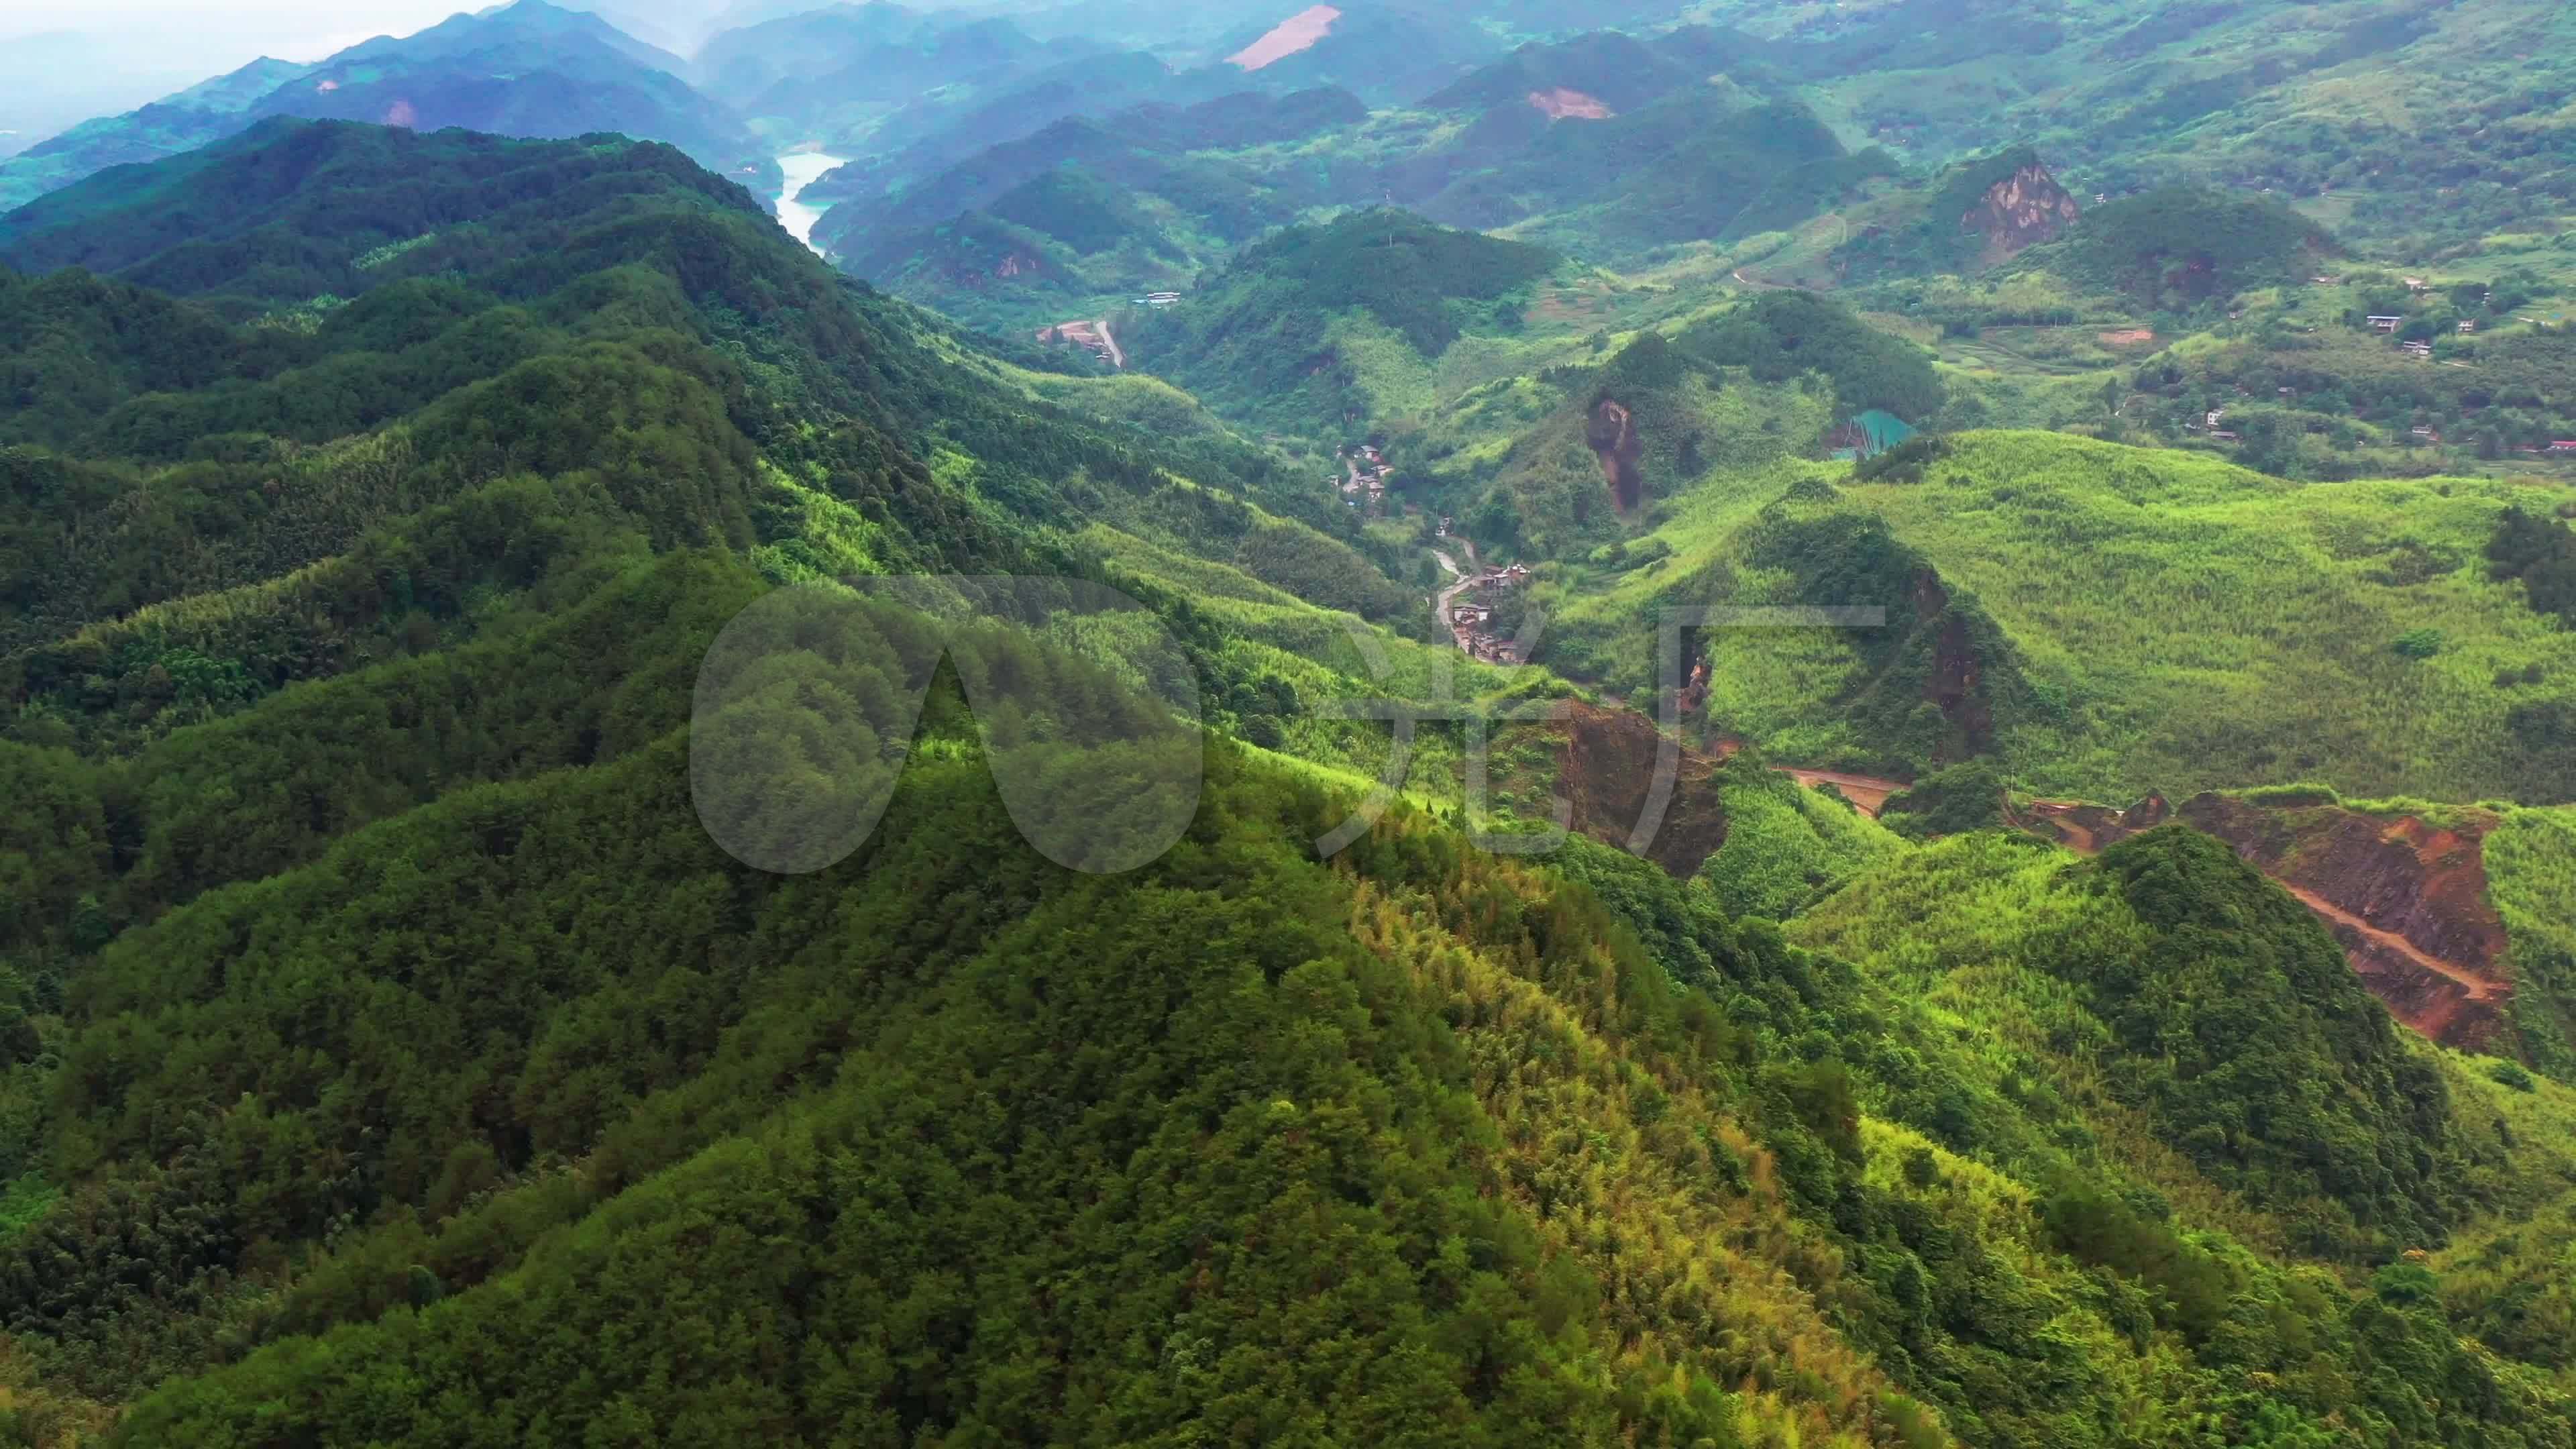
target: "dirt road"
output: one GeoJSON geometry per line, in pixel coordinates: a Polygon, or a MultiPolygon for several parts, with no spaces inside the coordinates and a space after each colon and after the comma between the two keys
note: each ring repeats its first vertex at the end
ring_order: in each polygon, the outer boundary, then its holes
{"type": "Polygon", "coordinates": [[[1080,346],[1104,351],[1114,367],[1123,371],[1125,364],[1124,354],[1116,340],[1107,320],[1103,318],[1059,323],[1041,333],[1041,341],[1051,335],[1057,339],[1080,346]]]}
{"type": "Polygon", "coordinates": [[[1759,290],[1809,290],[1795,284],[1787,284],[1764,281],[1749,277],[1740,267],[1731,272],[1735,280],[1745,286],[1759,290]]]}
{"type": "Polygon", "coordinates": [[[1821,783],[1832,784],[1863,813],[1874,818],[1880,815],[1889,796],[1910,788],[1904,782],[1825,771],[1780,768],[1778,772],[1790,775],[1804,787],[1811,788],[1821,783]]]}
{"type": "Polygon", "coordinates": [[[1433,556],[1455,582],[1435,595],[1433,605],[1435,622],[1453,638],[1462,652],[1469,652],[1469,637],[1472,631],[1459,628],[1452,623],[1451,610],[1454,599],[1472,585],[1477,571],[1472,543],[1461,538],[1460,542],[1468,559],[1468,567],[1464,571],[1445,550],[1432,549],[1433,556]]]}
{"type": "MultiPolygon", "coordinates": [[[[1811,788],[1821,783],[1831,783],[1863,813],[1876,818],[1890,796],[1910,788],[1906,782],[1837,772],[1774,766],[1774,772],[1789,775],[1803,787],[1811,788]]],[[[1744,748],[1743,741],[1725,737],[1715,742],[1711,751],[1721,759],[1730,758],[1744,748]]]]}
{"type": "Polygon", "coordinates": [[[2373,926],[2362,918],[2334,905],[2314,892],[2274,878],[2275,882],[2331,925],[2354,931],[2372,945],[2405,958],[2410,963],[2460,985],[2474,1002],[2488,1000],[2506,992],[2500,984],[2428,953],[2403,936],[2373,926]]]}

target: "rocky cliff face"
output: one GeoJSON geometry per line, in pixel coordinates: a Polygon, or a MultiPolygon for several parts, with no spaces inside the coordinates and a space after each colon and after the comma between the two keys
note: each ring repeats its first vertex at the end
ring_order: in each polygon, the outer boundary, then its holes
{"type": "Polygon", "coordinates": [[[1643,499],[1642,444],[1631,409],[1615,400],[1604,398],[1594,405],[1587,424],[1586,441],[1598,457],[1616,508],[1623,514],[1634,511],[1643,499]]]}
{"type": "MultiPolygon", "coordinates": [[[[1593,839],[1625,849],[1645,812],[1663,737],[1642,714],[1577,704],[1564,722],[1556,791],[1572,805],[1571,829],[1593,839]]],[[[1714,779],[1718,758],[1686,748],[1679,754],[1679,773],[1659,830],[1643,854],[1677,877],[1687,879],[1726,841],[1727,825],[1720,793],[1714,779]]]]}
{"type": "Polygon", "coordinates": [[[1982,232],[1987,238],[1980,265],[1993,265],[2039,243],[2052,240],[2075,222],[2081,212],[2073,196],[2061,187],[2045,167],[2036,163],[2023,166],[1989,188],[1981,200],[1960,218],[1961,229],[1982,232]]]}

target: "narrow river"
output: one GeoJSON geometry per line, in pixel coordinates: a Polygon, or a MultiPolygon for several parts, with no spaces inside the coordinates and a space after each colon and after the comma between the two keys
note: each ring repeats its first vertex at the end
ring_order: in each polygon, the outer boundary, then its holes
{"type": "Polygon", "coordinates": [[[798,199],[807,186],[826,172],[843,164],[843,159],[818,153],[798,153],[778,157],[779,163],[785,175],[785,186],[777,201],[776,212],[783,227],[800,241],[812,247],[811,232],[821,213],[821,209],[804,205],[798,199]]]}

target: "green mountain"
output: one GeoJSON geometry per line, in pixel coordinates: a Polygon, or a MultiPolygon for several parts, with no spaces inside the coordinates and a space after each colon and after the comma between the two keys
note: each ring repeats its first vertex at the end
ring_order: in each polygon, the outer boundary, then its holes
{"type": "Polygon", "coordinates": [[[1516,431],[1498,451],[1491,444],[1455,445],[1483,430],[1472,409],[1432,431],[1437,444],[1412,444],[1398,456],[1420,459],[1432,483],[1482,545],[1527,558],[1570,558],[1606,547],[1626,566],[1625,542],[1670,520],[1679,501],[1712,478],[1755,476],[1788,459],[1820,456],[1842,424],[1873,410],[1930,424],[1947,406],[1947,386],[1921,348],[1872,328],[1835,301],[1802,293],[1771,292],[1693,321],[1671,337],[1650,329],[1597,365],[1552,367],[1545,380],[1559,400],[1537,424],[1516,431]]]}
{"type": "Polygon", "coordinates": [[[1380,415],[1382,403],[1369,392],[1384,375],[1428,368],[1471,330],[1513,329],[1528,305],[1533,285],[1562,269],[1564,259],[1542,248],[1437,227],[1400,211],[1378,209],[1351,214],[1327,226],[1289,227],[1242,251],[1224,272],[1166,314],[1126,318],[1129,344],[1140,366],[1180,382],[1223,411],[1281,426],[1335,431],[1380,415]]]}
{"type": "Polygon", "coordinates": [[[2198,189],[2175,188],[2116,201],[2088,212],[2065,239],[2024,260],[2024,265],[2052,267],[2078,281],[2120,291],[2146,306],[2182,309],[2252,289],[2304,282],[2338,248],[2326,230],[2279,202],[2234,197],[2198,189]]]}
{"type": "Polygon", "coordinates": [[[881,103],[865,106],[851,119],[821,128],[827,153],[848,159],[810,184],[807,195],[819,207],[846,201],[870,204],[994,149],[1025,140],[1071,118],[1107,116],[1148,104],[1181,104],[1209,98],[1186,84],[1163,60],[1142,51],[1084,55],[1023,71],[1011,69],[916,96],[890,108],[881,103]]]}
{"type": "Polygon", "coordinates": [[[66,184],[109,167],[144,162],[192,149],[240,128],[244,116],[259,100],[309,70],[309,66],[264,58],[233,72],[188,88],[124,116],[88,120],[0,161],[0,214],[66,184]]]}
{"type": "Polygon", "coordinates": [[[1497,107],[1526,106],[1543,114],[1553,108],[1573,115],[1596,107],[1614,114],[1634,110],[1705,79],[1708,72],[1692,62],[1711,57],[1691,54],[1687,42],[1698,38],[1698,33],[1686,31],[1677,36],[1646,38],[1604,29],[1559,42],[1534,41],[1420,101],[1427,110],[1482,112],[1497,107]]]}
{"type": "Polygon", "coordinates": [[[1835,282],[1864,281],[1895,274],[1977,274],[2068,231],[2084,213],[2081,203],[2060,185],[2035,147],[2016,146],[1950,166],[1927,185],[1894,188],[1848,214],[1828,258],[1835,282]]]}
{"type": "Polygon", "coordinates": [[[1332,85],[1291,90],[1306,70],[1217,68],[1169,78],[1113,69],[1104,96],[1224,83],[1229,92],[1176,109],[1163,103],[1103,114],[1107,107],[1037,85],[978,119],[923,117],[932,134],[890,154],[856,160],[814,183],[813,200],[838,202],[816,228],[816,239],[862,274],[880,278],[906,248],[902,230],[945,225],[986,198],[1055,166],[1085,167],[1133,190],[1166,195],[1186,189],[1182,210],[1201,215],[1227,207],[1275,226],[1303,209],[1399,204],[1452,227],[1506,228],[1592,261],[1629,261],[1703,238],[1730,240],[1804,223],[1857,187],[1895,170],[1882,152],[1850,153],[1807,106],[1712,73],[1731,59],[1723,35],[1694,28],[1647,41],[1598,33],[1558,45],[1535,45],[1440,87],[1415,110],[1384,107],[1382,88],[1319,71],[1332,85]],[[1169,181],[1135,159],[1177,152],[1190,169],[1186,180],[1169,181]],[[959,143],[981,135],[1007,138],[963,155],[959,143]],[[1067,106],[1090,108],[1091,116],[1066,119],[1067,106]],[[1239,92],[1257,80],[1269,94],[1239,92]]]}
{"type": "Polygon", "coordinates": [[[1102,46],[1078,38],[1041,42],[1008,19],[948,19],[885,3],[818,7],[724,32],[707,40],[686,72],[710,95],[787,141],[814,141],[828,150],[862,145],[873,131],[919,140],[922,102],[937,110],[1020,87],[1042,75],[1103,65],[1102,46]]]}
{"type": "MultiPolygon", "coordinates": [[[[100,171],[0,218],[0,919],[0,1444],[1580,1444],[1880,1448],[2575,1445],[2576,1103],[2576,531],[2530,477],[2286,478],[2192,451],[1965,423],[2002,414],[2119,433],[2362,335],[2392,279],[2410,330],[2486,319],[2455,405],[2548,417],[2557,333],[2500,320],[2508,276],[2305,280],[2325,234],[2259,198],[2143,186],[2001,246],[1973,217],[2039,157],[1992,140],[1902,176],[1851,133],[1886,74],[1965,114],[1937,80],[2052,70],[2081,45],[2167,61],[2237,20],[1973,0],[1695,10],[1736,28],[1570,39],[1604,16],[1532,0],[1461,16],[1358,8],[1258,70],[1225,61],[1287,18],[1233,5],[1173,17],[1172,77],[1234,70],[1235,91],[1054,121],[972,159],[845,177],[826,262],[680,145],[602,133],[547,139],[248,114],[183,155],[100,171]],[[1167,309],[1102,309],[1130,356],[1117,376],[1002,331],[1010,306],[1081,302],[1163,265],[1195,278],[1167,309]],[[1462,593],[1537,640],[1533,667],[1462,659],[1446,612],[1462,593]],[[1397,479],[1382,511],[1346,505],[1333,446],[1367,435],[1397,479]],[[1799,629],[1672,608],[1878,607],[1871,627],[1799,629]],[[911,301],[1028,279],[986,337],[911,301]],[[1998,365],[2046,328],[2175,334],[1998,365]],[[1827,456],[1859,415],[1924,429],[1857,462],[1827,456]],[[1504,235],[1373,204],[1396,182],[1504,235]],[[1409,35],[1367,93],[1312,88],[1409,35]]],[[[475,72],[480,26],[670,74],[561,13],[505,11],[339,58],[347,90],[475,72]]],[[[2302,398],[2217,403],[2276,415],[2256,443],[2307,458],[2302,398]]],[[[1025,83],[1015,59],[957,82],[959,115],[1025,83]]],[[[790,85],[784,50],[737,41],[744,85],[790,85]]]]}
{"type": "Polygon", "coordinates": [[[1918,167],[1940,166],[2015,140],[2036,144],[2081,195],[2123,196],[2181,183],[2273,192],[2317,210],[2342,234],[2430,247],[2529,226],[2554,231],[2571,195],[2558,154],[2569,123],[2544,97],[2568,63],[2559,8],[2532,0],[2466,0],[2466,4],[2363,7],[2308,17],[2260,2],[2165,6],[2110,0],[2040,6],[2015,0],[1917,0],[1865,10],[1779,7],[1724,0],[1694,13],[1758,39],[1762,57],[1862,134],[1918,167]]]}
{"type": "Polygon", "coordinates": [[[876,201],[854,201],[832,208],[816,226],[814,239],[846,269],[904,296],[969,320],[1009,328],[1061,321],[1075,309],[1124,304],[1139,294],[1180,287],[1228,252],[1296,215],[1308,189],[1213,152],[1296,139],[1362,118],[1361,103],[1342,91],[1315,91],[1275,97],[1246,92],[1186,107],[1146,106],[1104,119],[1065,119],[1024,141],[997,147],[876,201]]]}

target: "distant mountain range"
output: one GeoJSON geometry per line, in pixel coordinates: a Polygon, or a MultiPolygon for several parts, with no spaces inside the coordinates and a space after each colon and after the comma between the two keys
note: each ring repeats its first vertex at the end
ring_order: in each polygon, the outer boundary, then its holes
{"type": "Polygon", "coordinates": [[[106,168],[185,153],[275,116],[357,120],[424,130],[459,127],[505,135],[556,138],[606,131],[670,142],[712,170],[743,182],[763,196],[775,194],[779,177],[768,146],[725,106],[696,92],[681,77],[686,61],[620,31],[598,16],[534,0],[519,0],[503,8],[457,17],[406,38],[372,38],[309,66],[267,58],[125,114],[87,121],[0,164],[0,212],[106,168]]]}

